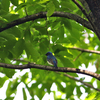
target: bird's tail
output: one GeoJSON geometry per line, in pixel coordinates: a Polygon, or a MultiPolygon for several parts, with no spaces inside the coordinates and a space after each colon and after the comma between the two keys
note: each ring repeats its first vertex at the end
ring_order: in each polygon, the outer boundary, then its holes
{"type": "Polygon", "coordinates": [[[57,63],[54,63],[54,67],[58,68],[57,65],[57,63]]]}

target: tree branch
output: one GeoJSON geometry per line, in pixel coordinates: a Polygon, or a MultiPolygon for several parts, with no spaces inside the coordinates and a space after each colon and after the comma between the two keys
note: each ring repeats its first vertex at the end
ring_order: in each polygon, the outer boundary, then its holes
{"type": "Polygon", "coordinates": [[[72,61],[76,61],[80,56],[83,52],[82,52],[72,61]]]}
{"type": "Polygon", "coordinates": [[[90,11],[91,11],[93,16],[92,15],[93,19],[94,20],[91,20],[90,24],[92,21],[93,25],[91,24],[95,29],[94,30],[98,33],[96,33],[100,41],[100,0],[85,0],[89,7],[90,11]]]}
{"type": "Polygon", "coordinates": [[[72,76],[69,75],[65,73],[66,74],[62,74],[65,76],[69,77],[69,78],[79,82],[89,87],[98,91],[100,91],[100,89],[96,88],[89,84],[81,80],[77,79],[72,76]]]}
{"type": "MultiPolygon", "coordinates": [[[[0,32],[1,32],[5,30],[15,26],[16,25],[18,25],[29,21],[34,20],[41,18],[46,18],[47,16],[46,17],[47,12],[40,12],[38,13],[24,17],[13,21],[9,23],[4,27],[2,28],[0,28],[0,32]]],[[[83,19],[77,15],[65,12],[63,12],[55,11],[52,15],[51,17],[62,17],[66,18],[71,19],[81,24],[85,27],[86,27],[91,30],[94,31],[90,23],[84,19],[83,19]]]]}
{"type": "Polygon", "coordinates": [[[10,64],[0,63],[0,66],[6,68],[17,69],[21,69],[34,68],[45,70],[54,71],[63,72],[67,72],[78,73],[88,75],[93,77],[99,80],[100,80],[100,75],[96,73],[88,71],[88,70],[77,69],[75,68],[61,67],[57,68],[48,66],[39,65],[31,63],[30,63],[23,65],[14,65],[10,64]]]}
{"type": "Polygon", "coordinates": [[[85,10],[76,0],[72,0],[78,7],[83,13],[87,18],[92,26],[94,30],[94,31],[98,37],[100,41],[100,36],[99,31],[98,31],[96,26],[95,26],[93,21],[92,23],[91,17],[90,19],[89,14],[87,14],[85,10]]]}
{"type": "MultiPolygon", "coordinates": [[[[89,84],[83,81],[73,77],[74,76],[69,75],[65,73],[63,75],[67,77],[76,81],[82,83],[82,84],[87,86],[98,91],[100,91],[100,89],[96,88],[89,84]]],[[[29,64],[29,61],[17,59],[13,59],[16,61],[28,62],[29,64]]],[[[57,74],[61,74],[61,73],[56,71],[57,74]]]]}
{"type": "Polygon", "coordinates": [[[69,49],[78,50],[84,52],[91,53],[100,54],[100,51],[91,50],[85,49],[74,47],[70,48],[66,48],[69,49]]]}

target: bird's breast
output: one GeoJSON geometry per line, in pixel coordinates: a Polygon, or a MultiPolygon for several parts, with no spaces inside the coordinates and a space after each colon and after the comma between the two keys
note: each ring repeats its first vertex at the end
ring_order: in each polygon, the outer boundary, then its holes
{"type": "Polygon", "coordinates": [[[51,59],[47,59],[48,64],[53,65],[54,65],[53,60],[51,59]]]}

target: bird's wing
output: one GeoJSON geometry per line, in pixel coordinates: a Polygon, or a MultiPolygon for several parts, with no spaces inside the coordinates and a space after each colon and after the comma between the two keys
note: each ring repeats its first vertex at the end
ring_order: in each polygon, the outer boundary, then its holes
{"type": "Polygon", "coordinates": [[[47,57],[47,61],[50,65],[54,65],[53,59],[48,58],[50,59],[48,59],[47,57]]]}
{"type": "Polygon", "coordinates": [[[56,58],[55,60],[57,65],[57,63],[58,63],[56,58]]]}
{"type": "Polygon", "coordinates": [[[57,66],[57,60],[53,55],[51,56],[47,56],[47,60],[49,64],[54,65],[56,68],[57,66]]]}

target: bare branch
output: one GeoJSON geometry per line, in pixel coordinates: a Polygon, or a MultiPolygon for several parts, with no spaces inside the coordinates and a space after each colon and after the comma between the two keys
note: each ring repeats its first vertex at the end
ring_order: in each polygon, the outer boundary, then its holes
{"type": "Polygon", "coordinates": [[[34,68],[45,70],[54,71],[63,72],[67,72],[78,73],[88,75],[93,77],[99,80],[100,80],[100,75],[96,73],[88,71],[88,70],[77,69],[75,68],[61,67],[57,68],[48,66],[39,65],[31,63],[30,63],[23,65],[14,65],[10,64],[0,63],[0,66],[6,68],[17,69],[21,69],[34,68]]]}
{"type": "Polygon", "coordinates": [[[69,49],[78,50],[84,52],[91,53],[100,54],[100,51],[91,50],[85,49],[74,47],[70,48],[66,48],[69,49]]]}
{"type": "Polygon", "coordinates": [[[82,52],[72,61],[76,61],[83,52],[82,52]]]}
{"type": "MultiPolygon", "coordinates": [[[[26,11],[26,6],[25,9],[26,16],[28,16],[27,9],[26,11]]],[[[24,0],[24,4],[25,2],[25,0],[24,0]]]]}
{"type": "MultiPolygon", "coordinates": [[[[33,21],[40,18],[46,18],[46,16],[47,12],[42,12],[38,13],[24,17],[13,21],[7,24],[5,27],[1,28],[0,27],[0,32],[4,31],[5,30],[15,26],[29,21],[33,21]]],[[[55,11],[52,15],[51,17],[62,17],[66,18],[71,19],[81,24],[85,27],[86,27],[91,30],[94,31],[90,23],[84,19],[80,17],[77,15],[65,12],[63,12],[55,11]]]]}
{"type": "MultiPolygon", "coordinates": [[[[73,77],[74,76],[69,75],[65,73],[63,75],[70,78],[71,79],[72,79],[81,83],[89,87],[98,91],[100,91],[100,89],[96,88],[89,84],[83,81],[73,77]]],[[[17,59],[13,59],[16,61],[28,62],[29,64],[29,61],[17,59]]],[[[60,73],[56,71],[57,74],[62,74],[60,73]]]]}
{"type": "Polygon", "coordinates": [[[100,91],[100,89],[96,88],[89,84],[83,81],[73,77],[74,76],[71,76],[65,73],[66,74],[62,74],[65,76],[69,77],[69,78],[82,83],[83,84],[89,87],[98,91],[100,91]]]}

